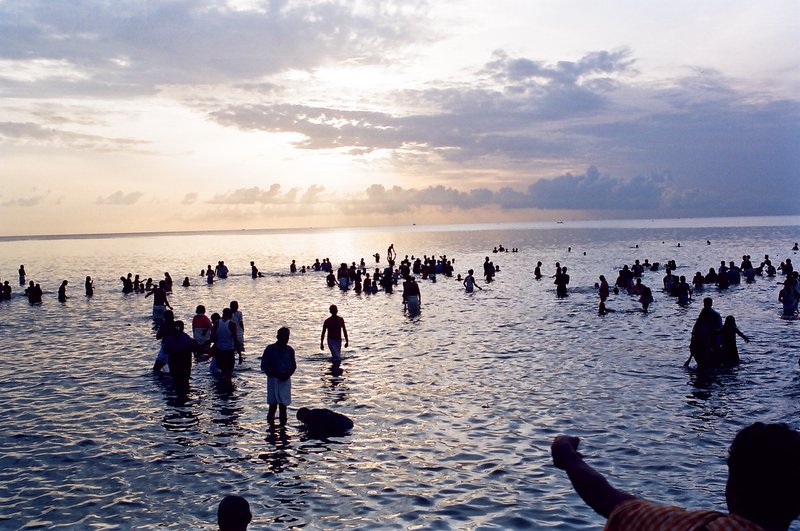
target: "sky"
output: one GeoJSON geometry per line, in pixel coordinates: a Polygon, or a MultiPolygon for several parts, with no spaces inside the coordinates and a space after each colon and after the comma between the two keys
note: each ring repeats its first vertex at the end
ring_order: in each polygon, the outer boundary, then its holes
{"type": "Polygon", "coordinates": [[[0,235],[53,234],[566,220],[800,214],[800,4],[795,0],[675,0],[668,2],[547,0],[323,1],[301,0],[160,1],[0,0],[0,235]]]}

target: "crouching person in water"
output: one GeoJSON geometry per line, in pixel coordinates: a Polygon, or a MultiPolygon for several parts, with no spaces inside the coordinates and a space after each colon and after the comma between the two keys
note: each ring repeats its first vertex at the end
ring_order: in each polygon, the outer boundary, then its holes
{"type": "Polygon", "coordinates": [[[351,419],[344,415],[327,409],[311,409],[303,407],[297,411],[297,419],[304,424],[305,429],[309,435],[321,437],[338,436],[344,435],[352,429],[354,424],[351,419]]]}
{"type": "Polygon", "coordinates": [[[765,424],[757,422],[737,432],[728,452],[728,476],[725,492],[729,515],[710,510],[688,511],[679,507],[656,504],[615,488],[598,472],[588,465],[578,451],[579,438],[569,436],[557,436],[551,446],[551,453],[555,466],[566,471],[574,489],[593,510],[608,519],[604,530],[653,530],[657,529],[702,530],[784,531],[800,514],[800,433],[783,424],[765,424]]]}
{"type": "Polygon", "coordinates": [[[291,377],[297,368],[294,349],[288,343],[290,335],[290,329],[283,327],[277,331],[277,342],[266,347],[262,356],[261,367],[267,378],[268,423],[272,426],[275,422],[275,416],[276,410],[280,409],[279,415],[280,425],[285,426],[287,422],[287,406],[291,404],[291,377]]]}

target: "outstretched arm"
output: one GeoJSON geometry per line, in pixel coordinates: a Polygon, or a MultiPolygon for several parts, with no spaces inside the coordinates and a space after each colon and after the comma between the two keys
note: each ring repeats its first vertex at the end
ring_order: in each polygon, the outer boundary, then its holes
{"type": "Polygon", "coordinates": [[[737,328],[736,327],[736,332],[739,336],[743,338],[743,340],[747,343],[749,343],[749,337],[744,334],[737,328]]]}
{"type": "Polygon", "coordinates": [[[566,471],[574,489],[587,504],[597,513],[607,518],[619,503],[635,498],[635,496],[615,488],[598,472],[584,462],[583,457],[577,450],[580,441],[578,437],[562,435],[556,437],[551,446],[551,454],[555,466],[566,471]]]}

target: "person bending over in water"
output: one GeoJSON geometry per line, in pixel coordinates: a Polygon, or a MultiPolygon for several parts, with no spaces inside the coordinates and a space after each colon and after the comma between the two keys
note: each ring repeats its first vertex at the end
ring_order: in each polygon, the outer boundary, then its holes
{"type": "Polygon", "coordinates": [[[551,453],[554,465],[566,472],[577,494],[596,512],[607,519],[605,530],[703,530],[784,531],[800,514],[800,433],[783,424],[765,424],[757,422],[737,432],[728,452],[728,476],[725,493],[729,514],[709,510],[689,511],[679,507],[659,504],[642,499],[612,486],[603,475],[587,464],[578,450],[579,437],[563,435],[556,437],[551,446],[551,453]]]}
{"type": "Polygon", "coordinates": [[[351,419],[341,413],[337,413],[328,409],[310,409],[302,406],[297,412],[296,416],[299,421],[303,423],[305,428],[309,435],[324,437],[337,436],[344,435],[350,431],[354,425],[351,419]]]}

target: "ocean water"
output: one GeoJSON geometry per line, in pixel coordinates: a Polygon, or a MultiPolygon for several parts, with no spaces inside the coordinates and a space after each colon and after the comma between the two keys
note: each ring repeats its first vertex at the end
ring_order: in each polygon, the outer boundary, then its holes
{"type": "Polygon", "coordinates": [[[0,238],[0,277],[14,285],[14,299],[0,304],[2,348],[0,370],[0,529],[215,529],[216,505],[226,493],[239,493],[248,499],[255,517],[251,529],[599,529],[604,522],[575,495],[565,474],[550,463],[549,444],[557,433],[580,435],[582,453],[617,487],[660,502],[725,511],[726,449],[737,429],[757,420],[800,426],[800,320],[783,318],[777,298],[780,277],[696,294],[697,300],[683,308],[660,290],[663,271],[643,276],[657,299],[647,315],[629,295],[612,295],[607,305],[617,313],[598,317],[595,283],[602,273],[612,282],[623,263],[675,260],[685,277],[743,256],[799,259],[790,246],[800,239],[799,218],[781,218],[422,227],[52,238],[0,238]],[[204,362],[194,365],[189,402],[177,401],[167,379],[154,377],[150,371],[158,345],[150,319],[152,299],[120,293],[119,277],[130,272],[159,280],[169,270],[176,284],[170,299],[177,317],[189,322],[198,303],[215,312],[237,299],[245,318],[246,361],[237,368],[233,393],[219,387],[204,362]],[[363,295],[326,288],[323,273],[289,274],[289,262],[310,265],[316,258],[375,265],[372,255],[379,251],[383,268],[389,242],[400,255],[448,255],[463,276],[470,267],[479,272],[485,256],[501,267],[495,282],[469,295],[454,278],[421,283],[423,310],[415,317],[403,313],[400,293],[363,295]],[[707,294],[723,316],[732,314],[752,342],[739,344],[742,366],[709,379],[684,368],[690,329],[707,294]],[[288,429],[271,433],[266,423],[265,380],[258,357],[280,326],[290,326],[298,362],[288,429]],[[349,436],[321,440],[305,438],[293,416],[300,406],[332,408],[351,417],[356,425],[349,436]],[[318,347],[322,322],[335,302],[346,322],[351,341],[338,375],[318,347]],[[557,299],[552,279],[533,280],[535,261],[551,276],[558,260],[571,275],[569,296],[557,299]],[[45,290],[43,305],[30,306],[22,294],[15,275],[20,263],[45,290]],[[229,265],[232,276],[207,287],[199,270],[220,260],[229,265]],[[60,280],[68,278],[70,299],[63,305],[55,299],[60,280]],[[83,277],[95,278],[95,297],[83,297],[83,277]],[[251,280],[248,261],[254,260],[266,277],[251,280]],[[492,254],[499,244],[520,252],[492,254]],[[192,287],[179,285],[189,275],[192,287]]]}

